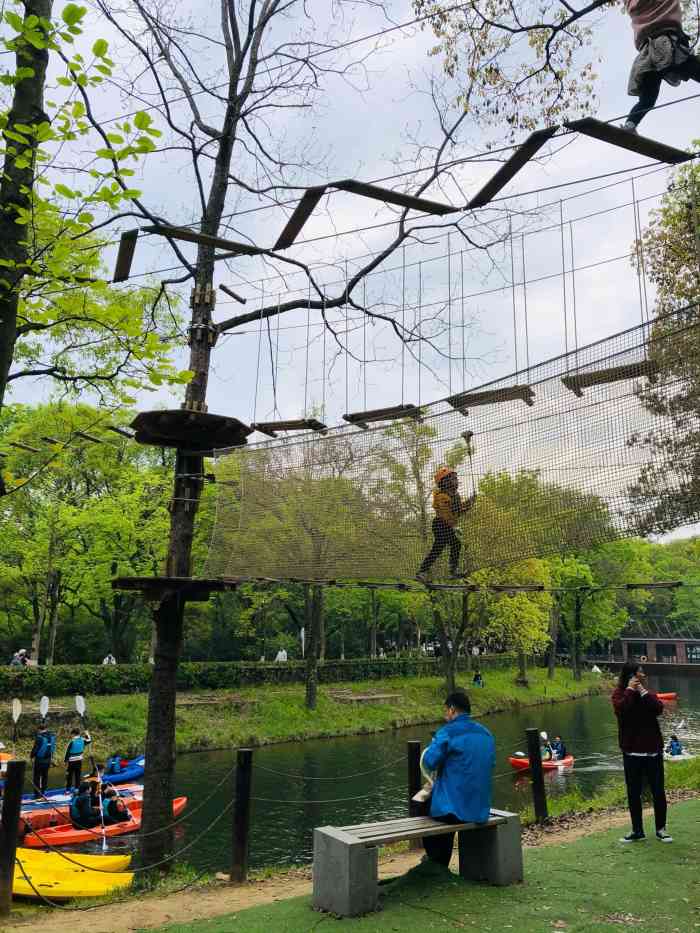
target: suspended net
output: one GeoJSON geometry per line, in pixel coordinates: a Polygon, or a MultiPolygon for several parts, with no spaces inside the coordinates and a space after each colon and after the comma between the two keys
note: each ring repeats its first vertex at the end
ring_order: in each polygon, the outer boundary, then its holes
{"type": "Polygon", "coordinates": [[[700,521],[700,362],[700,318],[692,306],[467,393],[421,407],[418,417],[363,428],[352,426],[336,428],[325,434],[298,435],[216,453],[219,505],[204,576],[290,580],[402,581],[413,578],[421,566],[429,580],[445,580],[448,575],[586,548],[621,537],[658,532],[700,521]],[[436,523],[433,505],[434,475],[445,465],[456,472],[463,507],[476,490],[474,505],[455,518],[452,532],[436,523]],[[431,566],[423,562],[438,536],[431,566]]]}

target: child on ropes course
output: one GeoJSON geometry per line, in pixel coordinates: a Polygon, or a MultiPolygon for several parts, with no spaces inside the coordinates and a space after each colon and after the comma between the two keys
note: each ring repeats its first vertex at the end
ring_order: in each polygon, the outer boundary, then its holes
{"type": "Polygon", "coordinates": [[[638,99],[623,125],[625,130],[636,134],[640,121],[655,106],[663,80],[676,87],[683,81],[692,80],[700,82],[700,61],[691,51],[689,38],[682,29],[681,0],[625,0],[625,6],[631,20],[635,44],[638,52],[631,69],[627,92],[638,99]]]}
{"type": "Polygon", "coordinates": [[[427,582],[427,573],[448,545],[450,552],[450,577],[459,577],[459,559],[461,551],[461,542],[456,525],[458,518],[473,507],[476,497],[476,493],[463,503],[458,492],[459,481],[455,470],[448,467],[442,467],[435,473],[432,500],[435,516],[432,523],[433,541],[431,549],[423,561],[416,576],[421,582],[427,582]]]}

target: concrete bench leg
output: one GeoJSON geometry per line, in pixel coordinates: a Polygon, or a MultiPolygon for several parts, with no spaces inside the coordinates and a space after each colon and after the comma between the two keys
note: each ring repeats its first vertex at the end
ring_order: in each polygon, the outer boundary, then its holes
{"type": "Polygon", "coordinates": [[[495,885],[507,885],[523,881],[523,864],[519,817],[515,814],[509,814],[503,824],[458,833],[459,861],[459,873],[464,878],[476,881],[486,881],[495,885]]]}
{"type": "Polygon", "coordinates": [[[314,830],[313,883],[313,907],[340,916],[358,916],[377,910],[379,897],[378,880],[378,848],[368,847],[350,835],[332,827],[321,827],[314,830]]]}

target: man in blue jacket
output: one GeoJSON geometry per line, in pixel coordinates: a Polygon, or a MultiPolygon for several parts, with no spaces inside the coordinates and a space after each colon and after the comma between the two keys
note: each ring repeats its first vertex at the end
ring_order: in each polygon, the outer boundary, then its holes
{"type": "MultiPolygon", "coordinates": [[[[476,822],[481,824],[489,819],[491,804],[491,781],[495,758],[495,742],[491,733],[483,726],[470,718],[470,700],[464,691],[457,691],[447,696],[445,703],[445,717],[447,724],[436,733],[431,744],[423,754],[422,765],[426,770],[437,772],[430,803],[430,816],[444,823],[476,822]]],[[[449,866],[454,842],[454,832],[438,836],[424,837],[423,842],[427,857],[445,866],[449,866]]]]}

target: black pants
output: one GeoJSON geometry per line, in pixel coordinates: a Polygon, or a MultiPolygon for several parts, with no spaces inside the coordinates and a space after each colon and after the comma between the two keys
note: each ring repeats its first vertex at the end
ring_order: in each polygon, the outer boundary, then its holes
{"type": "Polygon", "coordinates": [[[79,788],[81,781],[82,765],[82,761],[67,762],[66,779],[66,790],[70,790],[72,787],[79,788]]]}
{"type": "MultiPolygon", "coordinates": [[[[638,101],[631,110],[627,119],[637,127],[644,117],[656,104],[663,80],[662,75],[657,72],[647,72],[641,79],[641,91],[638,101]]],[[[674,68],[677,73],[686,78],[700,82],[700,61],[696,56],[691,56],[681,65],[674,68]]]]}
{"type": "Polygon", "coordinates": [[[48,778],[50,762],[39,762],[35,760],[33,767],[33,773],[32,780],[34,787],[34,796],[39,797],[45,792],[48,787],[48,778]]]}
{"type": "Polygon", "coordinates": [[[656,831],[665,828],[667,812],[667,802],[664,787],[664,768],[663,753],[653,756],[646,756],[640,757],[623,754],[624,769],[628,800],[633,832],[643,834],[642,802],[642,791],[645,777],[651,792],[653,802],[656,831]]]}
{"type": "Polygon", "coordinates": [[[434,538],[432,548],[421,564],[419,572],[424,573],[428,571],[439,557],[448,545],[450,550],[450,566],[451,572],[457,572],[462,544],[454,528],[438,517],[434,517],[432,524],[432,530],[434,538]]]}
{"type": "MultiPolygon", "coordinates": [[[[446,867],[449,866],[453,851],[455,832],[434,836],[427,836],[422,839],[423,844],[426,854],[431,861],[434,861],[446,867]]],[[[448,824],[454,824],[462,822],[453,815],[449,814],[443,817],[432,817],[436,820],[448,824]]]]}

